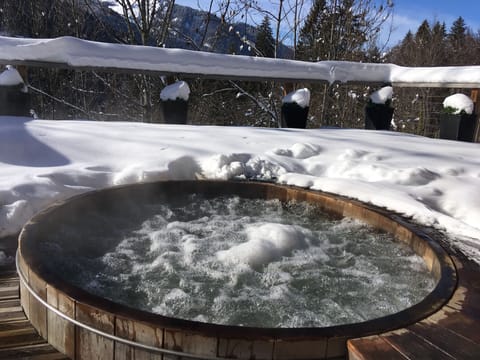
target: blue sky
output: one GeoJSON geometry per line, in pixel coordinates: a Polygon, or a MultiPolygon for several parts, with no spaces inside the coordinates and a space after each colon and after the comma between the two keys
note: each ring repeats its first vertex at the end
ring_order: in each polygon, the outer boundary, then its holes
{"type": "Polygon", "coordinates": [[[441,0],[396,0],[394,10],[393,21],[394,33],[392,34],[393,40],[401,40],[410,28],[414,33],[424,19],[431,21],[437,20],[446,23],[448,30],[454,20],[461,16],[465,19],[467,25],[475,32],[480,31],[480,1],[476,0],[453,0],[449,1],[441,0]]]}
{"type": "MultiPolygon", "coordinates": [[[[423,20],[433,21],[438,20],[446,23],[448,30],[454,20],[461,16],[465,19],[467,25],[475,32],[480,31],[480,0],[393,0],[395,5],[393,17],[390,23],[385,26],[384,34],[382,38],[385,38],[391,23],[393,31],[388,46],[393,46],[401,40],[410,29],[414,33],[423,20]]],[[[204,9],[208,9],[209,0],[176,0],[176,3],[196,8],[199,8],[198,4],[204,9]]],[[[275,8],[275,4],[278,4],[278,0],[258,0],[258,3],[275,8]]]]}

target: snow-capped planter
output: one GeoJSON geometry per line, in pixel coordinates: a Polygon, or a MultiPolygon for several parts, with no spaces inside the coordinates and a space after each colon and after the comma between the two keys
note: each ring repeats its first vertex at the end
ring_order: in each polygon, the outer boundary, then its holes
{"type": "Polygon", "coordinates": [[[285,127],[290,128],[306,128],[307,119],[309,110],[310,92],[307,88],[303,88],[291,92],[282,98],[282,102],[281,113],[282,123],[285,127]]]}
{"type": "Polygon", "coordinates": [[[185,81],[178,81],[165,87],[160,94],[162,114],[165,123],[170,124],[187,124],[188,106],[188,101],[190,93],[190,89],[188,85],[185,81]]]}
{"type": "Polygon", "coordinates": [[[384,130],[390,130],[394,109],[391,105],[393,92],[393,88],[390,86],[385,86],[380,89],[370,94],[368,102],[365,108],[365,129],[384,130]]]}
{"type": "Polygon", "coordinates": [[[445,98],[443,105],[443,110],[440,116],[440,138],[442,139],[457,140],[470,142],[474,142],[474,136],[477,120],[477,115],[473,113],[474,107],[473,101],[466,95],[458,93],[445,98]]]}
{"type": "Polygon", "coordinates": [[[30,116],[30,96],[22,78],[18,72],[14,67],[7,65],[5,70],[0,75],[0,115],[19,116],[30,116]]]}

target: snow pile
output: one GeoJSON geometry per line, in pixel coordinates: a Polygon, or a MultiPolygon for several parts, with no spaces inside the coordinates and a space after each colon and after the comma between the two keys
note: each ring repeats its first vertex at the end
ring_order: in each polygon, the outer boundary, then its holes
{"type": "Polygon", "coordinates": [[[458,93],[447,97],[444,99],[443,106],[445,108],[450,108],[454,110],[453,114],[459,114],[463,112],[467,114],[472,114],[474,109],[474,104],[471,98],[461,93],[458,93]]]}
{"type": "Polygon", "coordinates": [[[282,100],[282,103],[295,103],[301,107],[304,108],[308,107],[310,102],[310,93],[309,89],[305,88],[301,89],[299,89],[291,92],[284,96],[282,100]]]}
{"type": "Polygon", "coordinates": [[[374,92],[370,95],[370,100],[375,104],[385,104],[389,101],[391,101],[393,94],[393,88],[390,86],[386,86],[374,92]]]}
{"type": "Polygon", "coordinates": [[[24,84],[24,82],[18,71],[13,67],[11,65],[7,65],[5,71],[3,71],[0,75],[0,86],[12,86],[17,85],[24,84]]]}
{"type": "Polygon", "coordinates": [[[190,89],[188,85],[185,81],[178,81],[173,84],[171,84],[162,89],[161,94],[160,92],[160,97],[162,101],[172,100],[173,101],[178,99],[188,101],[190,93],[190,89]]]}

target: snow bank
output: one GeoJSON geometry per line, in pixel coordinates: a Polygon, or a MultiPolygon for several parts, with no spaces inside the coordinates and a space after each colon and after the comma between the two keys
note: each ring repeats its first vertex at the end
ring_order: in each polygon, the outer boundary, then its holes
{"type": "Polygon", "coordinates": [[[450,108],[455,109],[454,114],[459,114],[463,112],[467,114],[472,114],[474,109],[474,104],[471,98],[461,93],[459,93],[449,96],[444,100],[443,105],[444,108],[450,108]]]}
{"type": "Polygon", "coordinates": [[[282,103],[295,103],[299,105],[300,107],[305,108],[309,106],[310,100],[310,93],[309,89],[306,88],[300,89],[291,92],[282,98],[282,103]]]}
{"type": "MultiPolygon", "coordinates": [[[[386,208],[412,218],[419,223],[447,232],[452,245],[480,263],[480,148],[478,144],[448,141],[448,150],[445,141],[398,133],[348,129],[312,129],[305,131],[290,129],[172,125],[120,122],[64,121],[35,120],[16,117],[0,117],[0,237],[17,233],[30,216],[54,202],[87,191],[116,185],[147,181],[207,178],[212,179],[258,179],[332,192],[386,208]]],[[[302,245],[301,234],[294,231],[295,244],[284,244],[281,239],[287,229],[266,227],[260,232],[251,234],[252,247],[272,246],[278,254],[302,245]],[[267,243],[271,234],[276,236],[274,243],[267,243]]],[[[255,264],[262,264],[269,259],[249,260],[240,247],[239,254],[227,253],[255,264]]]]}
{"type": "Polygon", "coordinates": [[[190,89],[188,85],[185,81],[178,81],[163,88],[160,94],[160,97],[163,101],[180,99],[186,101],[188,101],[190,93],[190,89]]]}
{"type": "Polygon", "coordinates": [[[386,104],[387,102],[388,101],[392,99],[393,92],[393,88],[390,86],[386,86],[372,93],[369,97],[373,104],[386,104]]]}
{"type": "Polygon", "coordinates": [[[25,84],[22,78],[16,69],[10,65],[7,65],[5,70],[1,73],[0,74],[0,86],[12,86],[21,84],[25,84]]]}

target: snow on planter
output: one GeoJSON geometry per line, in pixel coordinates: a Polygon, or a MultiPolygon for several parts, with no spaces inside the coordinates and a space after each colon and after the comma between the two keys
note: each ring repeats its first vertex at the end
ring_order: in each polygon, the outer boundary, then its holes
{"type": "Polygon", "coordinates": [[[11,65],[7,65],[5,70],[1,73],[0,74],[0,86],[12,86],[17,85],[24,84],[24,82],[18,71],[12,66],[11,65]]]}
{"type": "Polygon", "coordinates": [[[188,106],[188,101],[190,93],[190,89],[188,85],[185,81],[178,81],[165,87],[160,94],[162,112],[163,122],[170,124],[187,124],[188,106]]]}
{"type": "Polygon", "coordinates": [[[11,116],[30,116],[30,96],[22,78],[18,71],[12,65],[7,65],[5,70],[0,73],[0,116],[10,115],[11,116]]]}
{"type": "Polygon", "coordinates": [[[385,86],[369,95],[369,100],[365,108],[365,129],[382,130],[390,130],[394,109],[391,105],[393,90],[392,86],[385,86]]]}
{"type": "Polygon", "coordinates": [[[308,114],[309,108],[310,96],[310,92],[307,88],[303,88],[291,92],[284,97],[283,96],[282,103],[281,114],[283,126],[290,128],[306,128],[308,114]]]}
{"type": "Polygon", "coordinates": [[[188,85],[185,81],[178,81],[173,84],[169,85],[162,89],[161,94],[160,92],[160,97],[162,101],[172,100],[173,101],[178,99],[188,101],[190,93],[190,89],[188,85]]]}
{"type": "Polygon", "coordinates": [[[305,108],[309,106],[310,98],[310,93],[309,89],[305,88],[301,89],[299,89],[289,93],[282,99],[282,103],[295,103],[300,106],[300,107],[305,108]]]}
{"type": "Polygon", "coordinates": [[[469,115],[473,113],[474,104],[471,98],[461,93],[458,93],[447,97],[444,100],[443,105],[444,109],[448,109],[448,112],[454,114],[459,114],[463,112],[469,115]]]}
{"type": "Polygon", "coordinates": [[[386,86],[374,92],[370,95],[370,99],[372,103],[377,104],[386,104],[390,101],[392,100],[393,92],[393,88],[390,86],[386,86]]]}
{"type": "Polygon", "coordinates": [[[461,93],[457,93],[446,98],[443,103],[443,111],[440,115],[440,128],[439,137],[442,139],[455,140],[460,141],[473,142],[475,137],[475,130],[477,121],[476,116],[473,112],[474,108],[474,103],[469,97],[461,93]]]}

